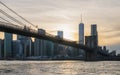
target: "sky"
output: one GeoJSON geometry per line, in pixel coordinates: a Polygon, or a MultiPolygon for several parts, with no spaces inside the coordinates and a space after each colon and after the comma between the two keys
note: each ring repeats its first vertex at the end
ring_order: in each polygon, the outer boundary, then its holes
{"type": "MultiPolygon", "coordinates": [[[[60,30],[64,31],[64,38],[70,39],[73,40],[78,41],[78,26],[81,21],[81,13],[82,15],[83,21],[82,21],[85,25],[85,34],[86,36],[90,35],[90,28],[91,24],[97,24],[99,37],[99,45],[101,46],[105,45],[108,46],[108,49],[115,50],[120,53],[120,14],[120,0],[0,0],[3,2],[15,11],[28,20],[39,27],[44,29],[49,33],[56,35],[57,31],[60,30]]],[[[6,11],[17,19],[21,20],[23,23],[23,21],[9,11],[1,5],[0,4],[1,9],[5,10],[6,11]]],[[[1,13],[0,15],[2,16],[1,13]]]]}

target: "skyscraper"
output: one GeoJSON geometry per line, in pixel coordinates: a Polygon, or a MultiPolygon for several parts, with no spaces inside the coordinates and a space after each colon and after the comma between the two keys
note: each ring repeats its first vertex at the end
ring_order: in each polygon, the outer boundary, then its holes
{"type": "Polygon", "coordinates": [[[57,33],[58,37],[63,38],[63,31],[58,31],[57,33]]]}
{"type": "Polygon", "coordinates": [[[40,39],[35,38],[34,45],[34,56],[40,56],[40,39]]]}
{"type": "MultiPolygon", "coordinates": [[[[47,44],[45,43],[48,41],[44,40],[35,38],[34,47],[34,55],[37,56],[43,56],[41,57],[46,56],[47,52],[46,47],[47,44]]],[[[43,29],[38,29],[38,33],[42,35],[45,35],[46,33],[47,32],[43,29]]]]}
{"type": "Polygon", "coordinates": [[[92,24],[91,27],[91,36],[97,36],[97,24],[92,24]]]}
{"type": "MultiPolygon", "coordinates": [[[[58,44],[57,48],[56,52],[57,50],[58,55],[63,55],[65,50],[66,45],[65,47],[65,45],[58,44]]],[[[58,31],[57,34],[58,37],[63,39],[63,31],[58,31]]]]}
{"type": "Polygon", "coordinates": [[[23,54],[22,52],[23,48],[22,44],[20,40],[15,40],[11,43],[14,43],[12,45],[13,49],[12,47],[13,51],[13,58],[22,58],[23,54]]]}
{"type": "Polygon", "coordinates": [[[81,19],[81,23],[79,25],[79,44],[84,44],[84,23],[82,23],[82,17],[81,19]]]}
{"type": "Polygon", "coordinates": [[[11,33],[5,33],[4,36],[4,58],[8,58],[12,57],[12,38],[13,38],[11,33]]]}
{"type": "Polygon", "coordinates": [[[22,44],[23,49],[22,54],[23,52],[24,57],[29,56],[31,56],[31,45],[32,41],[30,37],[23,36],[21,35],[17,35],[17,40],[20,40],[22,44]]]}
{"type": "Polygon", "coordinates": [[[54,53],[53,50],[54,52],[54,43],[50,41],[47,41],[47,47],[46,45],[47,52],[47,56],[52,57],[54,53]]]}
{"type": "Polygon", "coordinates": [[[97,28],[97,24],[92,24],[91,27],[91,36],[96,36],[96,41],[98,44],[98,35],[97,28]]]}
{"type": "Polygon", "coordinates": [[[2,56],[2,39],[0,39],[0,59],[2,56]]]}

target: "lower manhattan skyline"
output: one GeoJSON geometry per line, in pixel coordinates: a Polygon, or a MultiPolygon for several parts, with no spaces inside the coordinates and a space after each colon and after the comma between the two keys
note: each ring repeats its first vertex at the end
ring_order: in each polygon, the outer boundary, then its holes
{"type": "MultiPolygon", "coordinates": [[[[85,36],[91,35],[90,34],[90,28],[91,24],[97,24],[98,28],[99,40],[99,45],[101,46],[105,45],[112,50],[118,50],[116,51],[120,53],[120,46],[119,48],[120,42],[120,30],[119,32],[120,24],[120,14],[119,16],[120,10],[120,1],[118,0],[99,0],[101,1],[93,0],[55,0],[56,1],[50,0],[35,0],[37,1],[29,0],[7,0],[0,0],[3,2],[13,9],[18,13],[23,16],[28,20],[35,24],[36,26],[37,24],[39,28],[43,28],[44,29],[49,33],[53,34],[57,34],[57,31],[60,30],[64,32],[64,38],[66,38],[72,40],[78,41],[78,26],[81,21],[81,13],[83,17],[83,21],[85,28],[85,36]]],[[[2,8],[0,9],[4,9],[6,11],[2,5],[0,5],[2,8]]],[[[9,14],[13,15],[12,13],[9,14]]],[[[0,36],[0,37],[4,37],[2,36],[0,36]]]]}

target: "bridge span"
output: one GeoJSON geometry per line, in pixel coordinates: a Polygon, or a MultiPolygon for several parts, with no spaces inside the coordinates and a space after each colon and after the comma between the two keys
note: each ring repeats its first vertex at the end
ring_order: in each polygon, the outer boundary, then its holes
{"type": "Polygon", "coordinates": [[[51,41],[59,44],[62,44],[70,46],[77,48],[78,48],[85,50],[90,51],[94,50],[84,45],[80,44],[77,43],[77,42],[69,40],[62,38],[64,39],[60,38],[57,38],[59,37],[46,33],[47,34],[42,34],[38,33],[38,31],[34,29],[30,28],[32,29],[26,27],[25,29],[24,27],[12,24],[3,22],[0,22],[0,31],[7,32],[8,33],[12,33],[22,35],[30,37],[34,37],[40,39],[51,41]]]}
{"type": "Polygon", "coordinates": [[[52,42],[65,45],[75,47],[75,48],[84,50],[86,54],[86,60],[94,60],[96,55],[94,54],[98,53],[102,53],[100,51],[96,52],[96,49],[87,47],[87,46],[80,44],[77,43],[77,42],[69,40],[62,38],[64,39],[60,38],[59,38],[53,35],[46,33],[47,34],[42,34],[38,33],[38,31],[34,29],[28,27],[20,26],[13,24],[2,22],[0,22],[0,31],[10,33],[22,35],[30,37],[32,37],[45,40],[52,41],[52,42]]]}

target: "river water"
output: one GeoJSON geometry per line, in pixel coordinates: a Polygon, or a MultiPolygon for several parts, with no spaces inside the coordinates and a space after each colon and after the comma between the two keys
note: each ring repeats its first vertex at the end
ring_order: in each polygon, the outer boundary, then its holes
{"type": "Polygon", "coordinates": [[[120,61],[106,61],[92,62],[76,61],[0,61],[0,75],[120,75],[120,61]]]}

